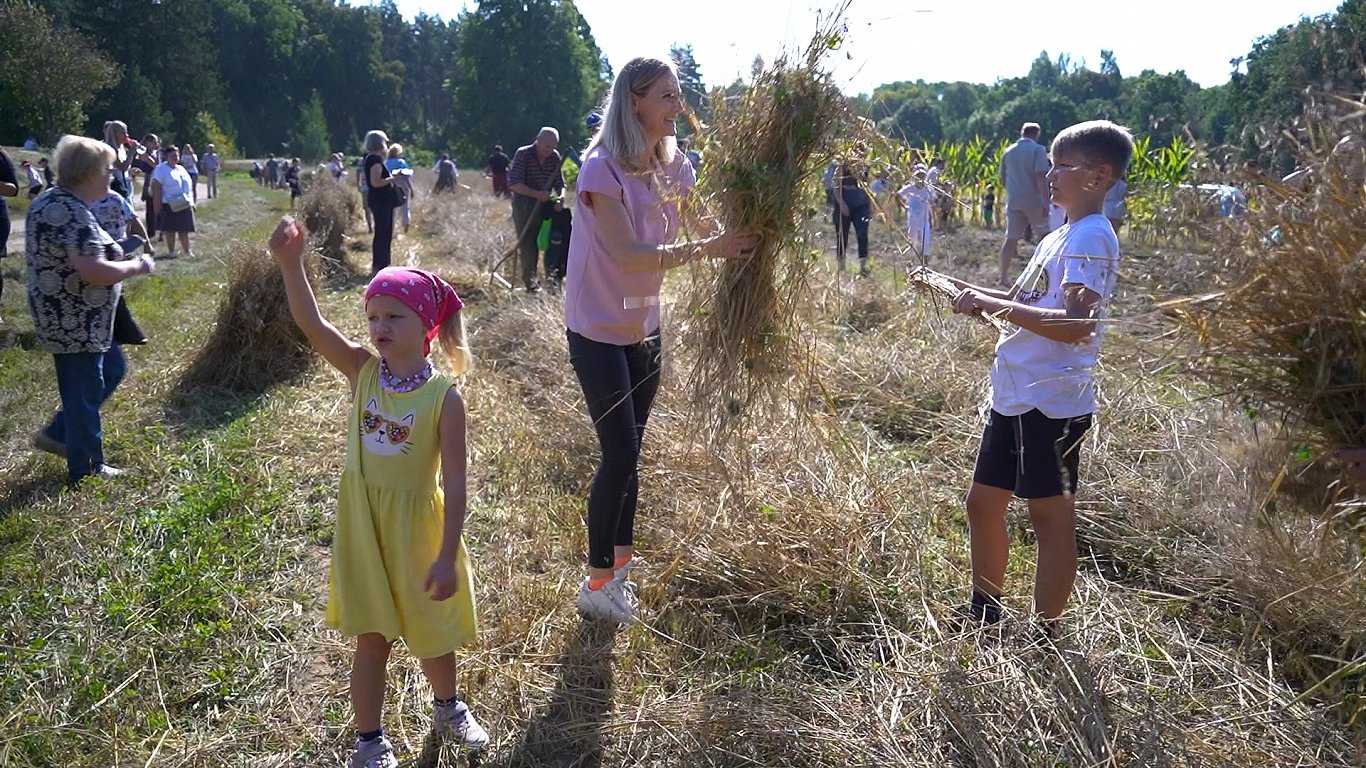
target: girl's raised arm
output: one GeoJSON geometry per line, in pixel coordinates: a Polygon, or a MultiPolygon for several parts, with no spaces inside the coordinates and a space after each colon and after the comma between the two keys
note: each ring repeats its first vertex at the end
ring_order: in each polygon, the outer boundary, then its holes
{"type": "Polygon", "coordinates": [[[291,315],[315,351],[346,376],[353,387],[361,368],[372,356],[369,351],[348,339],[321,315],[306,274],[302,259],[307,233],[303,225],[286,216],[281,221],[269,239],[269,247],[280,267],[286,290],[291,315]]]}

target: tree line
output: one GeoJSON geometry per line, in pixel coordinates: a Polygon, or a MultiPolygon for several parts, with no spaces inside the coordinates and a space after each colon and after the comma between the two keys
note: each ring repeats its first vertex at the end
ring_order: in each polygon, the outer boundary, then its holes
{"type": "MultiPolygon", "coordinates": [[[[391,1],[355,6],[332,0],[0,0],[0,49],[8,52],[0,80],[0,142],[17,143],[32,134],[47,144],[64,131],[97,135],[105,119],[122,119],[138,134],[154,130],[176,141],[209,142],[251,156],[286,154],[316,160],[335,150],[356,152],[365,130],[379,127],[401,142],[435,151],[451,151],[467,162],[483,157],[491,144],[529,142],[541,124],[556,125],[566,147],[580,147],[587,138],[582,118],[606,92],[613,72],[572,0],[484,0],[452,21],[423,14],[408,22],[391,1]]],[[[1360,94],[1366,85],[1363,44],[1366,33],[1366,0],[1345,0],[1336,12],[1290,25],[1259,39],[1245,57],[1232,61],[1229,83],[1204,89],[1180,71],[1124,76],[1113,53],[1104,51],[1096,69],[1065,54],[1040,53],[1024,75],[990,83],[904,81],[878,86],[871,95],[852,96],[853,106],[890,134],[920,144],[1013,136],[1023,121],[1034,120],[1051,132],[1082,119],[1105,117],[1130,126],[1159,146],[1175,138],[1226,148],[1229,158],[1258,158],[1274,167],[1292,163],[1292,148],[1281,140],[1301,115],[1305,98],[1316,93],[1360,94]]],[[[706,122],[708,89],[689,45],[674,47],[686,99],[706,122]]]]}
{"type": "Polygon", "coordinates": [[[0,71],[0,103],[14,107],[0,110],[0,142],[18,143],[31,134],[48,144],[59,134],[74,131],[97,136],[105,119],[123,119],[137,136],[149,131],[198,145],[209,141],[247,156],[283,154],[318,160],[332,151],[358,152],[364,132],[381,128],[397,140],[434,151],[450,150],[465,158],[483,157],[494,142],[530,142],[541,125],[557,125],[564,140],[577,145],[587,139],[582,117],[601,96],[610,73],[587,24],[570,0],[482,0],[476,9],[449,21],[425,13],[406,21],[392,1],[354,6],[327,0],[0,0],[0,46],[11,60],[0,71]]]}

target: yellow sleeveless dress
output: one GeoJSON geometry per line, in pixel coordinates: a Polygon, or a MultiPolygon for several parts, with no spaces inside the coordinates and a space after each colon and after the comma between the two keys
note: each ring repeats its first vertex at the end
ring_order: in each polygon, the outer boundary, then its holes
{"type": "Polygon", "coordinates": [[[360,372],[349,422],[346,462],[341,482],[340,500],[332,548],[326,621],[347,637],[378,632],[391,642],[401,637],[415,658],[431,658],[443,655],[475,639],[475,613],[471,567],[463,540],[459,546],[456,567],[459,583],[458,591],[446,601],[433,601],[423,588],[429,568],[440,550],[444,523],[444,497],[438,482],[440,457],[438,428],[444,397],[454,383],[440,373],[409,394],[385,391],[379,383],[379,359],[367,361],[360,372]]]}

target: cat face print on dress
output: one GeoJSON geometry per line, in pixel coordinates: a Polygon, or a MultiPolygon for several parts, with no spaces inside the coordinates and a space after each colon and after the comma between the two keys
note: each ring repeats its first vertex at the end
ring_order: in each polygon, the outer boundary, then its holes
{"type": "Polygon", "coordinates": [[[394,419],[380,410],[376,398],[371,397],[367,403],[361,418],[360,428],[362,442],[366,449],[381,456],[392,456],[402,453],[407,453],[411,448],[410,439],[415,418],[415,412],[410,412],[400,419],[394,419]]]}

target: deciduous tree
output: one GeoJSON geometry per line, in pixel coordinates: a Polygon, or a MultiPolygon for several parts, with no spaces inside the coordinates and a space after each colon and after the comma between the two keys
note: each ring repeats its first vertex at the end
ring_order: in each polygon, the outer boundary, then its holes
{"type": "Polygon", "coordinates": [[[5,62],[0,67],[0,92],[8,109],[12,108],[19,124],[34,132],[43,141],[53,144],[62,133],[80,132],[85,120],[85,110],[97,93],[117,81],[120,68],[87,37],[65,26],[57,25],[47,11],[25,0],[9,0],[0,5],[0,51],[4,51],[5,62]]]}
{"type": "Polygon", "coordinates": [[[451,80],[452,109],[462,123],[456,149],[465,158],[482,157],[493,143],[516,145],[531,142],[540,126],[551,125],[560,131],[562,147],[581,147],[587,137],[583,119],[602,92],[603,59],[586,23],[571,0],[486,0],[460,17],[455,56],[456,77],[451,80]]]}

